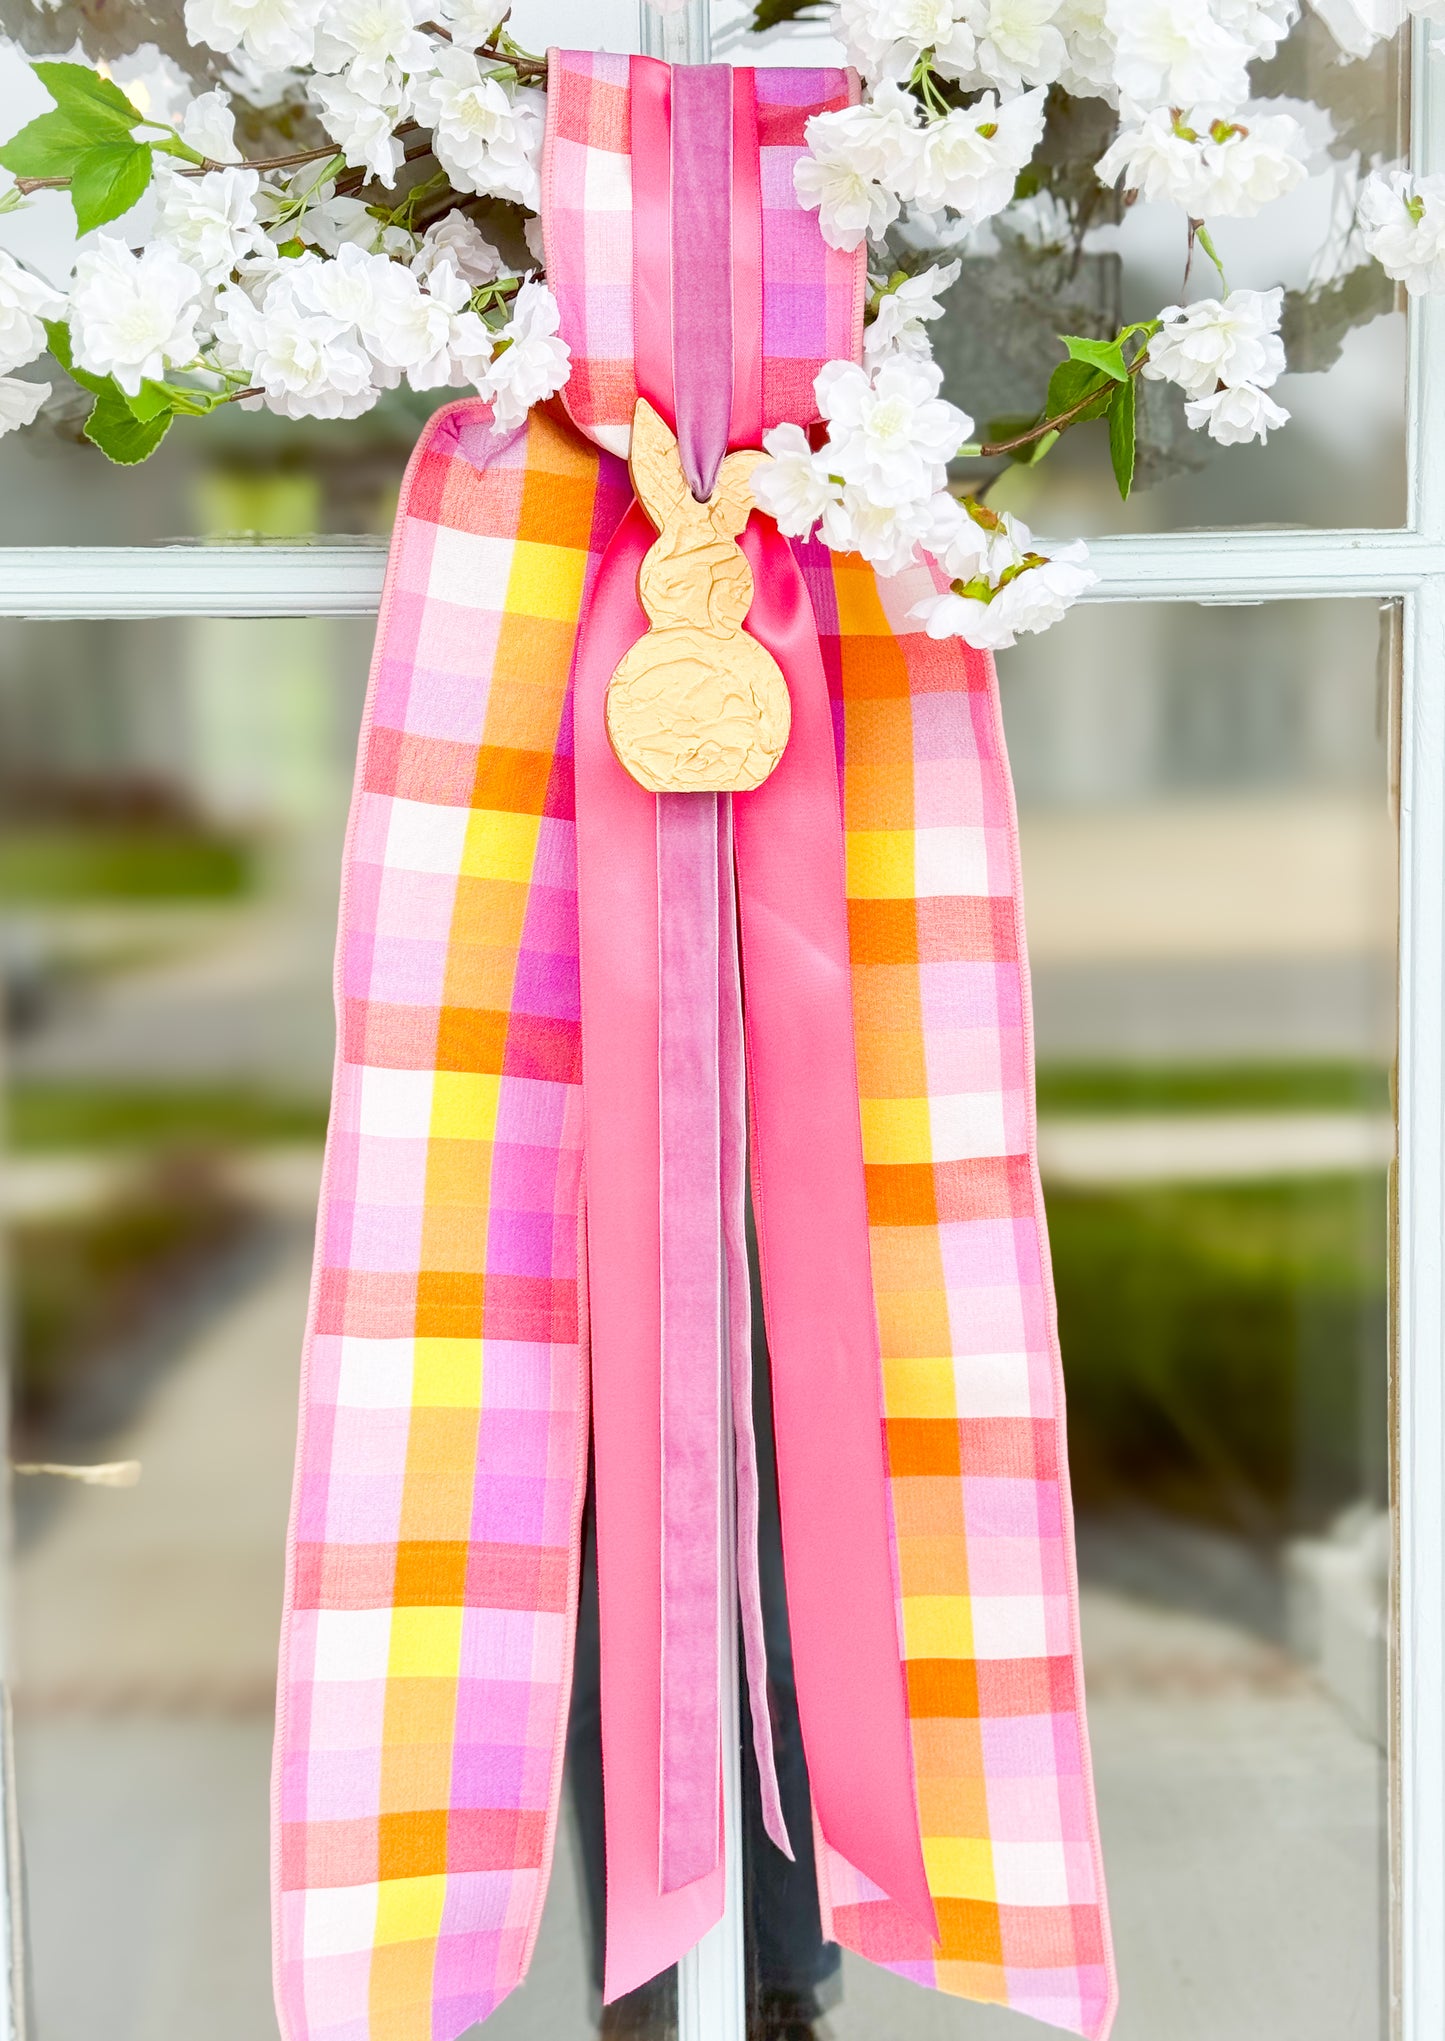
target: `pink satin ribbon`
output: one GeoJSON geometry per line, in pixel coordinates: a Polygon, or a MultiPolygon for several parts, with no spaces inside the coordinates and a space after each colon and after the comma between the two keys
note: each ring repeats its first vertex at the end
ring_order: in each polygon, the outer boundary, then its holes
{"type": "MultiPolygon", "coordinates": [[[[654,534],[635,503],[604,554],[579,643],[575,694],[579,884],[601,1633],[608,1907],[605,1996],[610,2000],[666,1968],[715,1921],[722,1907],[717,1696],[719,1612],[720,1394],[726,1364],[736,1434],[740,1613],[766,1829],[788,1849],[771,1747],[756,1539],[758,1507],[743,1201],[745,1133],[732,835],[747,982],[746,1054],[753,1101],[754,1183],[774,1384],[784,1556],[800,1717],[817,1822],[829,1842],[933,1933],[934,1915],[923,1869],[897,1633],[851,1011],[841,821],[830,712],[812,610],[789,546],[762,520],[743,537],[757,587],[747,628],[777,656],[793,695],[793,732],[781,766],[754,795],[649,797],[617,764],[604,733],[605,688],[621,656],[644,631],[635,574],[654,534]]],[[[631,60],[637,370],[640,391],[675,422],[690,482],[705,494],[725,445],[754,443],[761,426],[761,261],[756,109],[750,72],[687,71],[631,60]]]]}

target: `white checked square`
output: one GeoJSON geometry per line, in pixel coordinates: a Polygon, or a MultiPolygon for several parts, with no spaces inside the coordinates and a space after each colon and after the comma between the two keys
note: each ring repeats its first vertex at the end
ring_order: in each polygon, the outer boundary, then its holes
{"type": "Polygon", "coordinates": [[[947,896],[982,896],[990,892],[986,831],[981,827],[922,828],[914,833],[915,891],[920,898],[947,896]]]}
{"type": "Polygon", "coordinates": [[[304,1953],[308,1958],[344,1955],[369,1950],[372,1945],[377,1914],[378,1888],[375,1883],[366,1885],[312,1889],[306,1893],[303,1938],[304,1953]]]}
{"type": "Polygon", "coordinates": [[[959,1418],[1025,1417],[1031,1415],[1029,1357],[1023,1352],[996,1353],[954,1356],[956,1410],[959,1418]]]}
{"type": "Polygon", "coordinates": [[[424,1139],[429,1135],[434,1079],[433,1072],[369,1067],[362,1071],[358,1125],[361,1134],[386,1138],[424,1139]]]}
{"type": "Polygon", "coordinates": [[[368,1610],[322,1610],[317,1613],[313,1678],[318,1682],[372,1681],[386,1677],[392,1616],[389,1609],[368,1610]]]}
{"type": "Polygon", "coordinates": [[[1063,1846],[1056,1841],[1026,1843],[993,1841],[991,1846],[996,1898],[1001,1905],[1055,1906],[1068,1905],[1070,1898],[1067,1866],[1063,1846]]]}
{"type": "Polygon", "coordinates": [[[631,156],[616,151],[591,149],[586,152],[584,175],[584,205],[587,213],[608,212],[630,213],[632,205],[631,156]]]}
{"type": "Polygon", "coordinates": [[[409,1338],[369,1339],[343,1336],[336,1392],[336,1405],[349,1408],[402,1409],[410,1408],[413,1377],[414,1342],[409,1338]]]}
{"type": "Polygon", "coordinates": [[[929,1102],[931,1158],[936,1163],[1007,1154],[1003,1094],[997,1091],[979,1091],[932,1097],[929,1102]]]}
{"type": "Polygon", "coordinates": [[[445,526],[436,528],[428,586],[429,595],[459,607],[479,609],[500,613],[504,608],[513,555],[513,541],[504,538],[476,535],[445,526]]]}
{"type": "Polygon", "coordinates": [[[1045,1603],[1039,1596],[975,1596],[971,1599],[974,1653],[980,1659],[1039,1658],[1047,1655],[1045,1603]]]}
{"type": "Polygon", "coordinates": [[[459,873],[470,812],[469,808],[418,802],[397,798],[392,801],[387,834],[386,863],[393,868],[450,875],[459,873]]]}

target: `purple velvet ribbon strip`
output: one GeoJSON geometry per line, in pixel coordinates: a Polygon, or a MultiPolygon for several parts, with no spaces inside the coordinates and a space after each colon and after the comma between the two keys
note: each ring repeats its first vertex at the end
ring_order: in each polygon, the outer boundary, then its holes
{"type": "Polygon", "coordinates": [[[662,1682],[660,1736],[660,1890],[670,1893],[707,1875],[719,1860],[719,1758],[720,1342],[724,1311],[719,1050],[718,803],[714,795],[660,795],[657,806],[659,985],[662,1511],[662,1682]]]}
{"type": "MultiPolygon", "coordinates": [[[[706,1876],[719,1862],[719,1628],[720,1524],[720,1399],[726,1363],[736,1449],[739,1606],[765,1829],[790,1857],[772,1747],[757,1548],[758,1482],[751,1395],[751,1318],[745,1237],[746,1120],[743,1040],[730,798],[666,793],[657,798],[662,1310],[662,1683],[659,1764],[659,1882],[666,1894],[706,1876]]],[[[670,96],[672,388],[680,457],[694,495],[708,497],[727,446],[733,408],[733,146],[735,78],[729,66],[674,68],[670,96]]]]}

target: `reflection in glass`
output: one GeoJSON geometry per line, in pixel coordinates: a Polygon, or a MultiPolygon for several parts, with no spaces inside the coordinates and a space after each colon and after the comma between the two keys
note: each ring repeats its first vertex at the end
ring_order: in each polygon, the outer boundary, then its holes
{"type": "MultiPolygon", "coordinates": [[[[1235,2041],[1384,2041],[1387,1674],[1391,1532],[1388,1423],[1388,1171],[1393,1153],[1396,834],[1389,809],[1389,672],[1376,670],[1384,620],[1373,604],[1334,602],[1234,609],[1122,605],[1084,609],[1048,641],[1003,656],[1003,703],[1018,787],[1039,1057],[1040,1143],[1068,1398],[1091,1728],[1121,1983],[1120,2041],[1191,2035],[1235,2041]]],[[[811,2022],[787,2031],[839,2041],[1008,2041],[1018,2018],[927,1993],[846,1953],[811,2022]]],[[[777,1874],[769,1843],[753,1847],[753,1905],[777,1874]]]]}
{"type": "MultiPolygon", "coordinates": [[[[254,2041],[275,2031],[269,1976],[266,1833],[275,1658],[300,1352],[332,1051],[330,970],[340,849],[371,626],[314,620],[244,623],[201,620],[158,624],[15,624],[0,627],[0,966],[8,1086],[4,1205],[12,1295],[13,1455],[21,1463],[140,1463],[134,1487],[106,1487],[32,1474],[16,1479],[13,1668],[34,2028],[44,2041],[254,2041]]],[[[577,1824],[565,1819],[532,1975],[485,2028],[498,2041],[585,2041],[599,2026],[577,1824]]],[[[642,2020],[615,2013],[609,2035],[668,2041],[676,2027],[666,1981],[642,2020]]],[[[571,1753],[574,1781],[588,1761],[581,1733],[571,1753]]]]}
{"type": "MultiPolygon", "coordinates": [[[[975,490],[987,482],[993,507],[1020,511],[1035,528],[1061,534],[1257,525],[1388,526],[1404,522],[1405,319],[1390,281],[1363,259],[1351,228],[1360,162],[1396,160],[1405,149],[1404,37],[1378,45],[1368,58],[1345,62],[1319,11],[1306,8],[1275,58],[1252,69],[1254,95],[1318,107],[1311,130],[1332,136],[1306,185],[1251,220],[1216,222],[1213,233],[1232,287],[1285,285],[1284,334],[1290,371],[1273,391],[1293,418],[1266,446],[1222,448],[1186,426],[1181,394],[1169,385],[1141,382],[1136,493],[1123,505],[1111,480],[1103,423],[1074,430],[1038,467],[959,463],[955,477],[975,490]]],[[[1160,204],[1123,205],[1092,169],[1113,135],[1116,115],[1103,101],[1054,99],[1044,149],[1043,188],[953,248],[938,251],[916,230],[899,237],[896,250],[905,260],[963,258],[963,271],[947,301],[950,315],[932,330],[947,393],[994,439],[1037,416],[1064,333],[1111,337],[1124,322],[1152,317],[1166,304],[1218,293],[1219,279],[1197,250],[1186,280],[1187,230],[1182,212],[1160,204]]],[[[828,8],[801,0],[713,0],[714,52],[740,64],[841,62],[843,47],[828,31],[828,8]],[[758,37],[750,24],[763,11],[780,24],[758,37]]]]}

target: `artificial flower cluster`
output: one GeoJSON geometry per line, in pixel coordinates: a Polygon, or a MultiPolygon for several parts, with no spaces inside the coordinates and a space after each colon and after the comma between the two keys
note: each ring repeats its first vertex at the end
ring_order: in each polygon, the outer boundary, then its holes
{"type": "MultiPolygon", "coordinates": [[[[393,388],[478,390],[504,430],[565,382],[570,361],[542,269],[537,217],[546,66],[509,37],[505,0],[184,0],[188,37],[229,62],[228,84],[259,106],[286,101],[319,140],[281,155],[243,160],[227,89],[209,89],[163,120],[131,103],[115,82],[76,62],[34,65],[57,105],[0,147],[15,182],[0,211],[48,185],[68,188],[79,232],[72,279],[62,291],[0,253],[0,433],[33,422],[52,386],[21,375],[47,351],[95,400],[85,431],[114,460],[145,459],[174,419],[235,403],[297,417],[355,418],[393,388]]],[[[936,586],[917,611],[928,631],[995,648],[1054,621],[1092,578],[1079,546],[1048,549],[1016,517],[959,494],[949,471],[961,454],[1036,461],[1072,426],[1101,417],[1121,493],[1133,484],[1137,392],[1143,380],[1177,385],[1188,424],[1224,445],[1263,439],[1288,417],[1271,392],[1284,368],[1280,289],[1229,289],[1176,304],[1108,339],[1071,335],[1036,418],[990,445],[942,391],[928,333],[961,269],[939,255],[985,253],[1046,177],[1051,125],[1068,99],[1104,102],[1110,131],[1095,168],[1102,186],[1179,209],[1186,284],[1198,251],[1219,267],[1209,226],[1289,198],[1316,166],[1323,119],[1307,106],[1251,98],[1251,67],[1271,57],[1296,20],[1301,0],[836,0],[833,24],[864,80],[860,101],[811,119],[794,186],[833,246],[869,250],[870,287],[862,366],[834,361],[817,378],[819,429],[775,428],[758,498],[785,531],[860,552],[884,574],[929,560],[936,586]]],[[[1353,245],[1411,292],[1445,289],[1445,180],[1377,164],[1360,178],[1353,245]]],[[[1347,9],[1345,55],[1361,55],[1377,32],[1347,9]]],[[[1445,0],[1412,0],[1411,12],[1441,19],[1445,0]]]]}
{"type": "MultiPolygon", "coordinates": [[[[995,647],[1050,624],[1092,579],[1079,546],[1049,553],[1016,518],[952,496],[941,483],[951,457],[982,452],[1036,460],[1074,423],[1105,416],[1121,494],[1133,483],[1137,377],[1178,385],[1188,425],[1224,445],[1266,439],[1289,415],[1268,392],[1286,367],[1280,328],[1283,291],[1240,289],[1174,306],[1106,341],[1074,337],[1034,426],[995,447],[968,445],[974,423],[954,411],[955,447],[946,451],[926,327],[958,267],[887,282],[900,235],[911,249],[988,247],[979,230],[1013,205],[1043,139],[1052,91],[1105,101],[1118,112],[1115,134],[1095,165],[1098,179],[1126,196],[1179,208],[1187,279],[1197,244],[1219,268],[1208,221],[1251,216],[1297,189],[1309,174],[1315,149],[1304,123],[1288,104],[1251,100],[1250,66],[1271,57],[1298,17],[1299,0],[837,0],[832,23],[864,80],[863,102],[812,118],[794,187],[831,245],[852,250],[867,240],[877,285],[864,357],[870,376],[831,365],[817,383],[827,436],[816,448],[794,429],[769,436],[775,466],[760,476],[759,495],[788,531],[817,530],[828,545],[854,547],[887,572],[929,555],[949,586],[921,607],[928,630],[995,647]],[[892,478],[904,472],[916,486],[899,491],[892,478]],[[887,473],[872,450],[888,445],[887,473]]],[[[1412,291],[1445,288],[1445,180],[1376,169],[1362,184],[1357,220],[1365,251],[1412,291]]],[[[1438,15],[1441,0],[1423,0],[1411,12],[1438,15]]]]}
{"type": "Polygon", "coordinates": [[[97,400],[85,430],[111,458],[131,462],[152,452],[176,415],[202,414],[232,401],[293,417],[357,417],[403,381],[413,390],[474,389],[490,402],[497,427],[510,428],[565,381],[569,364],[555,303],[539,271],[536,210],[544,96],[527,78],[546,68],[513,48],[502,26],[504,8],[464,0],[186,0],[188,35],[236,62],[238,85],[261,69],[299,71],[309,113],[327,140],[273,159],[242,161],[229,94],[218,87],[193,99],[173,124],[143,114],[112,81],[73,63],[34,66],[57,105],[0,149],[16,180],[10,205],[40,185],[68,184],[79,233],[71,285],[61,294],[5,256],[0,262],[0,431],[31,420],[50,386],[12,378],[48,348],[97,400]],[[529,258],[510,264],[471,215],[479,203],[511,223],[511,244],[529,258]],[[397,189],[413,158],[431,171],[397,189]]]}

